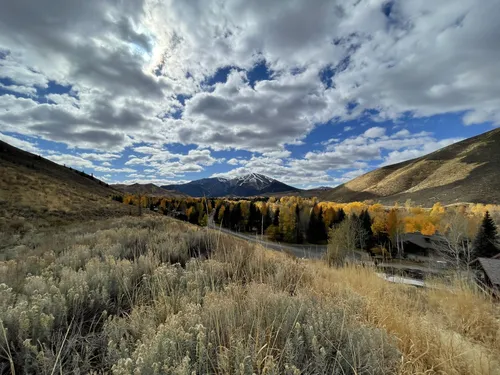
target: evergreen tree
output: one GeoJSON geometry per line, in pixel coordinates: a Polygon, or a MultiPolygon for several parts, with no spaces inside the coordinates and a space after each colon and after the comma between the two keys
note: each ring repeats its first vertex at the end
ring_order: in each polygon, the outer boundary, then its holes
{"type": "Polygon", "coordinates": [[[321,206],[320,208],[317,219],[317,237],[319,242],[322,243],[326,242],[328,238],[328,235],[327,230],[325,224],[323,220],[323,210],[321,206]]]}
{"type": "Polygon", "coordinates": [[[300,208],[298,204],[296,204],[295,211],[296,234],[296,242],[300,244],[303,243],[304,237],[303,239],[303,234],[301,229],[300,214],[300,208]]]}
{"type": "Polygon", "coordinates": [[[496,247],[497,233],[497,228],[495,224],[488,211],[486,211],[485,215],[482,222],[475,239],[473,245],[474,250],[476,257],[492,257],[496,255],[500,250],[496,247]]]}
{"type": "Polygon", "coordinates": [[[271,217],[269,213],[269,209],[267,205],[268,204],[264,205],[263,209],[261,213],[263,222],[259,228],[264,230],[264,233],[266,230],[272,223],[271,217]]]}
{"type": "Polygon", "coordinates": [[[261,223],[261,218],[262,220],[260,213],[255,204],[252,200],[250,203],[249,210],[249,218],[247,227],[247,231],[251,231],[253,227],[258,228],[258,231],[260,231],[261,223]]]}
{"type": "Polygon", "coordinates": [[[317,210],[317,206],[315,204],[312,209],[311,208],[309,223],[307,231],[307,241],[310,243],[317,243],[318,239],[317,240],[317,235],[316,228],[318,224],[317,223],[317,217],[315,211],[317,210]]]}
{"type": "Polygon", "coordinates": [[[360,226],[362,230],[359,237],[359,248],[366,249],[370,248],[370,244],[373,236],[373,232],[371,227],[372,225],[372,221],[370,216],[368,210],[363,210],[360,215],[358,219],[360,222],[360,226]]]}
{"type": "Polygon", "coordinates": [[[335,225],[337,225],[343,222],[346,217],[345,211],[341,208],[336,212],[336,215],[335,219],[333,223],[335,225]]]}
{"type": "Polygon", "coordinates": [[[230,221],[230,225],[232,229],[240,231],[240,226],[242,219],[242,217],[241,206],[239,202],[234,205],[232,211],[231,209],[230,221]]]}
{"type": "Polygon", "coordinates": [[[224,208],[225,208],[223,215],[223,220],[222,225],[227,228],[231,228],[231,212],[229,204],[224,204],[224,208]]]}
{"type": "Polygon", "coordinates": [[[308,242],[316,244],[325,242],[327,239],[327,232],[326,227],[323,221],[323,213],[322,208],[315,205],[311,210],[310,218],[309,223],[307,234],[307,238],[308,242]]]}

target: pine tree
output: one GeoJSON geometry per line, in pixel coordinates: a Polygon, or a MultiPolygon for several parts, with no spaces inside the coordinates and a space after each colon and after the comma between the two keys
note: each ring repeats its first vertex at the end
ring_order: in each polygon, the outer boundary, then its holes
{"type": "Polygon", "coordinates": [[[341,208],[336,212],[336,216],[335,219],[333,223],[335,225],[342,223],[346,217],[345,210],[344,212],[343,208],[341,208]]]}
{"type": "Polygon", "coordinates": [[[310,218],[309,223],[307,234],[307,239],[309,243],[314,243],[314,244],[326,242],[327,238],[327,232],[325,224],[323,220],[323,213],[322,208],[315,205],[311,210],[310,218]]]}
{"type": "Polygon", "coordinates": [[[298,204],[296,204],[295,207],[295,213],[296,233],[296,242],[300,244],[303,243],[304,237],[303,239],[303,234],[301,229],[300,214],[300,208],[298,204]]]}
{"type": "Polygon", "coordinates": [[[240,203],[238,201],[233,207],[231,211],[230,220],[230,225],[232,229],[240,230],[240,225],[242,220],[242,216],[241,207],[240,203]]]}
{"type": "Polygon", "coordinates": [[[497,228],[495,224],[488,211],[486,212],[473,244],[474,251],[476,257],[492,257],[496,255],[500,250],[496,247],[497,233],[497,228]]]}
{"type": "Polygon", "coordinates": [[[360,223],[362,230],[359,237],[359,248],[365,249],[365,250],[369,248],[373,236],[373,232],[371,227],[372,225],[372,221],[370,216],[368,210],[363,210],[360,215],[358,219],[360,223]]]}
{"type": "Polygon", "coordinates": [[[310,243],[317,243],[318,240],[317,235],[316,228],[318,224],[317,223],[317,217],[316,213],[317,209],[317,205],[314,205],[310,213],[310,218],[308,227],[307,232],[307,241],[310,243]]]}
{"type": "Polygon", "coordinates": [[[247,227],[247,231],[251,231],[254,227],[259,229],[260,231],[261,225],[261,217],[260,213],[255,204],[252,200],[250,203],[249,210],[249,218],[247,227]]]}
{"type": "Polygon", "coordinates": [[[227,228],[231,228],[231,212],[229,204],[224,204],[224,208],[222,225],[227,228]]]}
{"type": "Polygon", "coordinates": [[[317,237],[320,243],[323,243],[327,241],[328,237],[327,229],[323,220],[323,210],[321,206],[320,208],[317,219],[317,225],[318,223],[317,232],[317,237]]]}

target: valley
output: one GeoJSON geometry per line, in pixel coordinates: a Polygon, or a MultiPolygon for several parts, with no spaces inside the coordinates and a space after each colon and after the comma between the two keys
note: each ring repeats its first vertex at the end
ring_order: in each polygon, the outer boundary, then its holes
{"type": "Polygon", "coordinates": [[[320,197],[338,190],[318,188],[319,198],[257,173],[234,179],[211,178],[180,186],[158,186],[153,184],[111,185],[89,175],[1,143],[0,154],[2,212],[0,225],[0,348],[0,372],[9,373],[89,372],[122,374],[152,373],[161,367],[165,373],[236,373],[242,368],[259,373],[285,373],[306,368],[314,373],[359,371],[371,374],[414,374],[436,369],[443,373],[472,374],[498,373],[500,348],[497,291],[472,263],[478,257],[484,262],[496,262],[496,223],[500,222],[500,206],[479,201],[457,204],[434,203],[422,208],[418,198],[400,203],[369,200],[347,202],[324,200],[320,197]]]}

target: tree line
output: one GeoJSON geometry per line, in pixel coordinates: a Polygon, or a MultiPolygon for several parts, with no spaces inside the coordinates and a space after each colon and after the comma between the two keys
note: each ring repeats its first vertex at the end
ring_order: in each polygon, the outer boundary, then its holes
{"type": "Polygon", "coordinates": [[[474,256],[493,256],[499,251],[495,222],[489,210],[499,217],[500,209],[496,206],[473,205],[444,208],[439,202],[429,209],[414,206],[408,201],[403,205],[396,204],[392,207],[385,207],[378,203],[372,204],[357,202],[343,204],[332,202],[319,202],[314,198],[288,197],[263,199],[241,200],[202,198],[163,198],[144,196],[125,195],[112,198],[124,203],[146,207],[191,223],[204,226],[210,224],[236,231],[262,235],[273,241],[279,241],[296,244],[326,244],[330,241],[341,245],[339,251],[363,249],[372,253],[391,257],[404,255],[405,234],[417,233],[437,239],[436,248],[456,262],[462,262],[474,256]]]}

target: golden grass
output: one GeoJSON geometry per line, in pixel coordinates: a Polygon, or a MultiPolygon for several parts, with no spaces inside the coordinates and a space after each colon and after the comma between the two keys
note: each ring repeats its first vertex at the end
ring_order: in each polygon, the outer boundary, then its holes
{"type": "MultiPolygon", "coordinates": [[[[4,232],[8,228],[10,233],[24,233],[35,227],[59,225],[71,222],[81,222],[87,220],[126,215],[130,212],[134,213],[138,210],[113,201],[105,195],[106,188],[96,184],[94,191],[79,184],[51,177],[42,172],[32,170],[21,165],[14,165],[0,160],[0,227],[4,232]]],[[[79,177],[75,172],[67,172],[79,177]]],[[[110,195],[113,190],[109,190],[110,195]]]]}
{"type": "Polygon", "coordinates": [[[315,277],[314,290],[333,295],[355,293],[363,297],[366,302],[363,312],[360,316],[361,322],[381,328],[398,338],[399,347],[403,354],[400,372],[404,374],[432,373],[455,374],[489,374],[500,373],[500,365],[498,356],[500,352],[500,324],[498,318],[498,307],[482,294],[465,284],[425,290],[418,290],[411,287],[389,284],[374,274],[371,270],[362,268],[344,268],[333,271],[321,264],[315,264],[319,277],[315,277]]]}
{"type": "Polygon", "coordinates": [[[384,282],[371,269],[358,267],[330,268],[324,262],[297,259],[286,254],[266,250],[218,233],[159,216],[140,218],[128,217],[68,226],[65,231],[38,231],[18,239],[2,253],[4,260],[0,264],[0,368],[4,371],[51,373],[53,369],[61,373],[111,372],[115,374],[151,373],[284,374],[493,374],[500,373],[500,328],[497,305],[464,282],[426,290],[384,282]]]}

